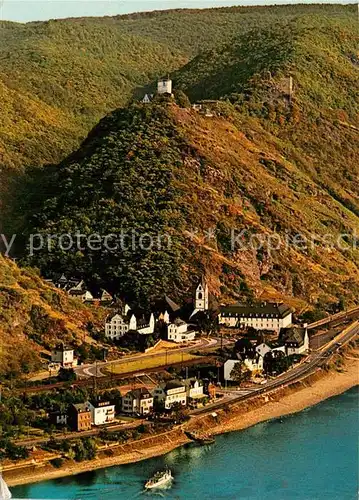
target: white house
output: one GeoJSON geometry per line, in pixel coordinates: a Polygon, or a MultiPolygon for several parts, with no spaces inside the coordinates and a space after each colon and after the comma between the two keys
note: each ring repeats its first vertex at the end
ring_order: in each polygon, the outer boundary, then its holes
{"type": "Polygon", "coordinates": [[[272,351],[271,347],[270,347],[265,343],[259,343],[255,348],[256,353],[258,353],[261,357],[265,358],[264,357],[267,353],[272,351]]]}
{"type": "Polygon", "coordinates": [[[94,425],[102,425],[110,423],[115,420],[115,405],[111,404],[107,401],[89,401],[87,404],[91,412],[91,423],[94,425]]]}
{"type": "Polygon", "coordinates": [[[159,80],[158,81],[157,90],[158,94],[168,94],[172,95],[172,80],[168,78],[163,78],[159,80]]]}
{"type": "Polygon", "coordinates": [[[115,314],[114,316],[110,317],[106,320],[105,327],[105,336],[111,340],[115,340],[121,338],[124,334],[128,332],[130,328],[130,322],[127,316],[119,314],[115,314]]]}
{"type": "Polygon", "coordinates": [[[100,299],[100,303],[105,305],[106,304],[110,304],[113,302],[113,298],[111,294],[105,290],[103,289],[101,293],[100,299]]]}
{"type": "Polygon", "coordinates": [[[169,297],[169,296],[165,295],[154,303],[154,309],[155,317],[157,317],[159,321],[163,321],[167,325],[178,316],[181,307],[176,303],[169,297]]]}
{"type": "Polygon", "coordinates": [[[142,103],[149,104],[152,100],[154,96],[152,95],[154,94],[145,94],[145,95],[142,100],[142,103]]]}
{"type": "Polygon", "coordinates": [[[150,334],[154,333],[155,325],[155,319],[152,313],[148,321],[144,318],[137,319],[136,315],[131,313],[131,311],[127,305],[124,309],[124,314],[117,313],[113,316],[109,316],[106,320],[105,327],[105,333],[106,337],[112,340],[119,339],[129,331],[137,331],[141,334],[150,334]]]}
{"type": "Polygon", "coordinates": [[[131,320],[136,321],[136,327],[131,329],[137,330],[140,334],[147,335],[154,333],[155,325],[155,320],[154,315],[152,312],[151,314],[148,322],[145,318],[142,318],[138,320],[134,315],[131,319],[131,320]]]}
{"type": "Polygon", "coordinates": [[[201,380],[195,379],[190,379],[185,381],[185,383],[187,390],[187,399],[190,404],[198,404],[203,399],[207,397],[204,393],[204,388],[203,383],[201,380]]]}
{"type": "Polygon", "coordinates": [[[272,348],[271,351],[272,353],[277,351],[280,352],[281,352],[286,355],[286,350],[285,346],[277,346],[279,347],[272,348]]]}
{"type": "Polygon", "coordinates": [[[150,393],[146,388],[141,388],[128,392],[122,399],[122,410],[124,413],[145,415],[150,413],[153,408],[153,397],[150,393]]]}
{"type": "MultiPolygon", "coordinates": [[[[76,284],[72,286],[68,285],[67,293],[71,296],[76,298],[82,301],[83,302],[91,302],[95,299],[94,298],[90,291],[88,291],[85,287],[85,283],[81,280],[76,284]]],[[[71,280],[67,283],[71,284],[71,280]]],[[[60,279],[64,278],[64,276],[63,275],[60,279]]],[[[65,288],[66,290],[66,285],[65,288]]]]}
{"type": "Polygon", "coordinates": [[[267,303],[266,302],[256,305],[248,305],[239,303],[221,307],[219,315],[219,324],[227,327],[238,328],[247,328],[251,327],[258,330],[267,330],[279,332],[280,329],[288,327],[292,322],[292,309],[287,305],[283,303],[279,304],[273,303],[267,303]]]}
{"type": "Polygon", "coordinates": [[[170,381],[164,386],[157,387],[154,392],[154,399],[163,402],[166,409],[170,409],[174,404],[179,403],[184,406],[186,405],[187,401],[187,393],[186,386],[184,382],[176,381],[170,381]]]}
{"type": "Polygon", "coordinates": [[[204,392],[203,384],[201,380],[195,379],[194,380],[190,379],[188,382],[187,389],[187,396],[190,398],[203,397],[201,396],[204,394],[203,390],[204,392]]]}
{"type": "Polygon", "coordinates": [[[174,322],[168,325],[168,340],[175,341],[173,342],[179,343],[191,341],[195,339],[195,331],[188,331],[188,324],[181,319],[177,318],[174,322]]]}
{"type": "Polygon", "coordinates": [[[158,319],[159,321],[163,321],[166,325],[170,324],[170,316],[167,310],[164,312],[159,314],[158,319]]]}
{"type": "Polygon", "coordinates": [[[77,365],[77,358],[74,357],[74,349],[71,347],[62,344],[57,346],[52,350],[51,355],[51,363],[58,363],[64,368],[72,368],[77,365]]]}
{"type": "Polygon", "coordinates": [[[90,291],[86,290],[70,290],[68,293],[69,295],[78,299],[82,301],[83,302],[93,302],[94,300],[94,298],[90,291]]]}
{"type": "Polygon", "coordinates": [[[309,349],[309,339],[307,325],[302,327],[296,326],[289,328],[283,328],[280,333],[280,339],[284,344],[287,355],[302,354],[306,354],[309,349]]]}
{"type": "MultiPolygon", "coordinates": [[[[54,282],[51,280],[46,280],[49,282],[54,283],[54,284],[57,288],[64,289],[69,286],[69,281],[63,273],[60,278],[56,281],[54,282]]],[[[78,280],[76,284],[80,283],[79,282],[78,280]]]]}
{"type": "Polygon", "coordinates": [[[256,373],[261,372],[263,371],[264,363],[264,359],[265,358],[258,354],[252,358],[249,357],[244,359],[244,364],[252,373],[252,374],[256,373]]]}
{"type": "Polygon", "coordinates": [[[227,360],[224,364],[224,379],[227,381],[233,381],[232,376],[231,378],[231,373],[235,365],[239,363],[242,363],[242,361],[237,359],[238,360],[231,359],[229,360],[227,360]]]}

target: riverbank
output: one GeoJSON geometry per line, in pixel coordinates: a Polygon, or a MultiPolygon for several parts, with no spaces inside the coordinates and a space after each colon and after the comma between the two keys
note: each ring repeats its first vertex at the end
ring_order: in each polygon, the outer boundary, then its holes
{"type": "MultiPolygon", "coordinates": [[[[306,379],[264,396],[259,396],[253,400],[239,403],[216,412],[217,416],[208,415],[194,418],[184,425],[184,429],[197,430],[219,434],[244,429],[260,422],[294,413],[316,404],[328,398],[342,393],[359,384],[359,364],[358,351],[346,355],[345,362],[340,368],[340,372],[333,369],[329,371],[320,370],[306,379]]],[[[12,471],[4,474],[6,481],[11,486],[78,474],[82,472],[118,465],[140,461],[167,453],[177,447],[189,442],[183,432],[183,428],[175,428],[170,432],[119,446],[113,450],[114,456],[107,456],[102,451],[98,458],[92,461],[77,463],[73,462],[66,464],[61,469],[55,469],[51,465],[31,467],[25,470],[12,471]]]]}

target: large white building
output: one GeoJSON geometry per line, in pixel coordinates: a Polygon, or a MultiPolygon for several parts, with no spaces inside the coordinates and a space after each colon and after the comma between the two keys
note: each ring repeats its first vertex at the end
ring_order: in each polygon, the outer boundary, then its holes
{"type": "Polygon", "coordinates": [[[284,304],[268,303],[265,302],[257,305],[248,305],[239,303],[221,307],[219,315],[219,324],[227,327],[236,328],[247,328],[251,327],[258,330],[267,330],[279,332],[281,328],[285,328],[292,324],[292,310],[288,305],[284,304]]]}
{"type": "Polygon", "coordinates": [[[173,323],[168,324],[168,340],[178,343],[186,342],[191,341],[195,339],[195,331],[192,330],[188,331],[188,324],[179,318],[177,318],[173,323]]]}
{"type": "Polygon", "coordinates": [[[107,401],[89,401],[87,404],[90,410],[91,414],[91,423],[96,426],[101,425],[107,424],[113,422],[115,419],[115,405],[111,404],[107,401]]]}
{"type": "Polygon", "coordinates": [[[124,413],[145,415],[150,413],[153,408],[153,397],[147,389],[143,387],[143,388],[136,389],[129,392],[122,398],[122,410],[124,413]]]}
{"type": "Polygon", "coordinates": [[[172,406],[178,403],[185,406],[187,402],[187,393],[186,386],[184,382],[176,381],[170,381],[164,386],[157,387],[154,392],[154,398],[159,401],[164,403],[164,407],[167,409],[171,409],[172,406]]]}
{"type": "Polygon", "coordinates": [[[110,317],[106,320],[105,329],[105,334],[108,339],[115,340],[120,338],[127,333],[130,329],[131,321],[128,317],[121,314],[115,314],[114,316],[110,317]]]}
{"type": "Polygon", "coordinates": [[[116,340],[120,338],[129,331],[137,331],[141,334],[145,335],[154,333],[155,325],[155,319],[152,313],[148,321],[143,317],[138,319],[135,314],[131,312],[128,306],[126,306],[123,314],[117,313],[107,318],[105,325],[105,333],[106,337],[112,340],[116,340]]]}

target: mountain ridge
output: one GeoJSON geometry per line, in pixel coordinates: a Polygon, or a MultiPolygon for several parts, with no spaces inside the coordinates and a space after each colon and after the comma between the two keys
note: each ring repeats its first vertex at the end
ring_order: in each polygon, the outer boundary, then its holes
{"type": "Polygon", "coordinates": [[[328,232],[333,238],[343,229],[353,234],[358,221],[355,214],[348,212],[323,188],[278,151],[277,139],[261,127],[242,117],[241,126],[222,117],[205,118],[191,110],[161,100],[150,105],[135,104],[128,108],[114,112],[95,128],[78,152],[70,156],[55,172],[55,192],[48,198],[39,203],[40,209],[30,222],[31,231],[47,234],[50,229],[60,235],[65,231],[104,235],[125,229],[153,234],[170,234],[174,239],[176,247],[152,253],[123,251],[113,252],[62,252],[58,249],[49,255],[40,251],[33,261],[50,271],[53,266],[89,273],[85,279],[99,279],[98,285],[114,290],[138,302],[155,299],[165,293],[184,298],[201,272],[207,273],[217,295],[228,296],[294,300],[296,296],[302,303],[333,302],[343,294],[352,302],[357,285],[357,256],[348,243],[344,251],[331,248],[331,258],[326,257],[327,249],[321,239],[328,232]],[[249,247],[242,252],[231,251],[231,228],[264,235],[301,235],[316,238],[315,247],[301,251],[290,245],[281,255],[272,255],[267,244],[259,249],[249,247]],[[94,189],[96,178],[102,178],[101,187],[94,189]],[[212,228],[216,234],[211,242],[207,234],[212,228]],[[295,179],[296,187],[286,187],[295,179]],[[312,280],[316,274],[321,283],[312,280]]]}
{"type": "MultiPolygon", "coordinates": [[[[312,5],[245,9],[220,9],[136,15],[125,18],[63,20],[25,25],[2,25],[0,51],[0,90],[2,110],[0,124],[0,203],[9,234],[20,233],[62,234],[79,229],[86,233],[119,234],[122,228],[169,235],[174,241],[172,249],[150,252],[95,253],[54,251],[52,255],[39,252],[30,260],[21,244],[16,251],[26,263],[40,268],[44,277],[62,271],[79,275],[97,287],[104,286],[146,306],[165,292],[179,300],[188,300],[199,275],[207,274],[211,291],[222,300],[286,300],[300,312],[309,307],[330,311],[345,303],[357,303],[359,261],[354,232],[358,230],[358,102],[356,97],[359,54],[357,50],[356,6],[316,6],[312,5]],[[167,72],[173,75],[176,93],[174,100],[156,99],[148,106],[139,103],[134,99],[167,72]],[[290,238],[301,233],[310,240],[309,249],[285,248],[281,251],[269,251],[270,237],[290,238]],[[245,230],[246,243],[256,234],[265,235],[266,241],[262,248],[231,249],[232,229],[245,230]],[[210,116],[193,111],[181,88],[193,99],[214,97],[216,102],[207,104],[210,116]],[[331,238],[346,233],[342,249],[324,244],[323,238],[327,233],[331,238]],[[293,76],[294,88],[291,100],[288,94],[288,77],[293,76]],[[193,92],[202,86],[203,94],[193,92]]],[[[28,318],[31,307],[18,302],[11,313],[28,318]]],[[[21,267],[5,265],[15,281],[21,282],[21,267]]],[[[77,333],[70,329],[65,336],[77,342],[85,330],[79,324],[77,333]]],[[[67,304],[62,317],[71,318],[75,310],[67,304]]],[[[32,349],[23,324],[21,338],[32,349]]],[[[35,280],[32,285],[42,290],[43,282],[35,280]]],[[[49,346],[54,338],[44,338],[49,346]]]]}

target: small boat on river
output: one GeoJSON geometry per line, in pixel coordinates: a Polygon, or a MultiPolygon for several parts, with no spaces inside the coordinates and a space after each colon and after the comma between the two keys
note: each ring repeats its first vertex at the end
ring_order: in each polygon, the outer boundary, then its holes
{"type": "Polygon", "coordinates": [[[166,469],[163,471],[158,471],[151,479],[147,481],[145,485],[145,489],[148,490],[158,488],[163,488],[167,486],[172,482],[173,478],[172,474],[170,469],[166,469]]]}
{"type": "Polygon", "coordinates": [[[200,445],[209,445],[215,443],[215,439],[212,435],[206,434],[199,434],[195,432],[193,432],[185,431],[186,436],[194,442],[200,445]]]}

